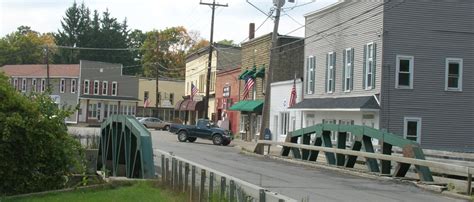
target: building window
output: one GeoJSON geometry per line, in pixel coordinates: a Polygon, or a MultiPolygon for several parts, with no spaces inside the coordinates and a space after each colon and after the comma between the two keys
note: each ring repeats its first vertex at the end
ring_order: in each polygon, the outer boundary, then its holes
{"type": "Polygon", "coordinates": [[[405,117],[404,120],[404,138],[420,143],[421,139],[421,118],[415,117],[405,117]]]}
{"type": "Polygon", "coordinates": [[[289,112],[281,112],[280,115],[280,134],[283,135],[287,135],[289,128],[289,112]]]}
{"type": "Polygon", "coordinates": [[[215,82],[216,72],[211,72],[210,85],[210,91],[209,89],[210,93],[212,91],[214,91],[215,87],[215,82]]]}
{"type": "Polygon", "coordinates": [[[108,81],[103,81],[102,84],[102,95],[108,95],[108,81]]]}
{"type": "Polygon", "coordinates": [[[15,78],[13,79],[13,83],[15,90],[18,90],[18,80],[19,79],[15,78]]]}
{"type": "Polygon", "coordinates": [[[326,78],[326,92],[329,93],[333,93],[335,89],[335,68],[336,56],[334,52],[331,52],[327,54],[327,59],[326,78]]]}
{"type": "Polygon", "coordinates": [[[314,93],[315,83],[315,64],[316,60],[314,56],[309,56],[307,59],[307,83],[306,81],[307,89],[307,94],[312,94],[314,93]]]}
{"type": "Polygon", "coordinates": [[[364,89],[369,90],[374,88],[375,78],[376,61],[375,60],[376,48],[376,44],[374,43],[368,43],[364,48],[364,70],[363,68],[364,74],[364,89]]]}
{"type": "Polygon", "coordinates": [[[445,90],[450,91],[462,91],[462,84],[463,64],[463,59],[457,58],[447,58],[446,61],[446,65],[445,86],[445,90]]]}
{"type": "Polygon", "coordinates": [[[144,99],[150,98],[149,97],[149,91],[144,91],[144,99]]]}
{"type": "Polygon", "coordinates": [[[240,131],[241,133],[245,133],[248,129],[247,127],[249,126],[249,120],[248,115],[242,114],[240,118],[241,118],[240,121],[240,131]]]}
{"type": "Polygon", "coordinates": [[[400,88],[411,89],[413,88],[413,81],[414,57],[412,56],[403,56],[397,55],[396,66],[396,88],[400,88]]]}
{"type": "Polygon", "coordinates": [[[115,82],[112,82],[112,96],[116,96],[117,94],[117,84],[118,86],[117,82],[113,81],[115,82]]]}
{"type": "Polygon", "coordinates": [[[173,105],[174,99],[174,93],[170,93],[170,95],[169,100],[171,105],[173,105]]]}
{"type": "Polygon", "coordinates": [[[101,83],[97,80],[94,81],[94,86],[93,91],[94,95],[99,95],[99,83],[101,83]]]}
{"type": "Polygon", "coordinates": [[[41,81],[41,92],[44,92],[46,87],[46,81],[47,80],[43,79],[41,81]]]}
{"type": "Polygon", "coordinates": [[[27,83],[26,82],[26,78],[24,78],[22,79],[21,92],[26,92],[26,87],[27,83]]]}
{"type": "Polygon", "coordinates": [[[38,91],[37,87],[38,83],[37,85],[37,79],[32,79],[32,84],[31,91],[36,92],[38,91]]]}
{"type": "Polygon", "coordinates": [[[84,87],[82,88],[84,88],[83,92],[85,93],[83,94],[89,94],[90,86],[90,81],[88,80],[84,80],[84,87]]]}
{"type": "Polygon", "coordinates": [[[88,111],[88,117],[91,118],[97,119],[97,113],[98,109],[97,104],[89,104],[88,111]]]}
{"type": "Polygon", "coordinates": [[[343,91],[348,92],[349,92],[352,90],[353,82],[352,83],[353,75],[353,66],[354,50],[353,48],[349,48],[345,50],[344,49],[343,56],[344,63],[343,77],[342,75],[343,81],[343,91]]]}
{"type": "Polygon", "coordinates": [[[77,84],[76,83],[76,79],[71,79],[71,93],[76,93],[77,84]]]}
{"type": "Polygon", "coordinates": [[[66,83],[65,79],[61,79],[60,82],[60,93],[64,93],[65,91],[65,90],[66,86],[65,88],[66,83]]]}

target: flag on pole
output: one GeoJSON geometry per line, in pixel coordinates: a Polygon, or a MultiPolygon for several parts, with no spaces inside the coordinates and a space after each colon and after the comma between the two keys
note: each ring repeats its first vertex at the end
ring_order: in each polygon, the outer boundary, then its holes
{"type": "Polygon", "coordinates": [[[148,97],[145,97],[144,102],[144,108],[148,107],[150,105],[150,101],[148,97]]]}
{"type": "Polygon", "coordinates": [[[191,100],[193,100],[194,94],[195,96],[198,92],[198,89],[196,87],[192,82],[191,85],[191,100]]]}
{"type": "Polygon", "coordinates": [[[254,79],[250,76],[246,76],[248,77],[244,80],[246,81],[244,88],[243,97],[245,98],[243,98],[244,100],[248,98],[249,94],[250,91],[252,90],[255,83],[254,79]]]}
{"type": "Polygon", "coordinates": [[[291,107],[295,105],[296,103],[297,94],[296,93],[296,80],[295,78],[291,92],[289,103],[289,107],[291,107]]]}

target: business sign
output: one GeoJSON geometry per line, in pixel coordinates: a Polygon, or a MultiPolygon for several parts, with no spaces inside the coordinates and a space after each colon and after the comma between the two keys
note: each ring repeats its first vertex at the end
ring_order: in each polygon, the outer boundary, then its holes
{"type": "Polygon", "coordinates": [[[223,97],[229,97],[230,95],[230,86],[227,86],[223,88],[223,97]]]}
{"type": "Polygon", "coordinates": [[[203,101],[203,96],[199,95],[197,95],[193,97],[193,101],[203,101]]]}

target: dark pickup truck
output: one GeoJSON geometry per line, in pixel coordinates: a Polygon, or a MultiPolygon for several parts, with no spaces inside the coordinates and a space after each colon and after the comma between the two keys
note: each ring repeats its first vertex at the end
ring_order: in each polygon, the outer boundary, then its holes
{"type": "Polygon", "coordinates": [[[182,142],[187,142],[185,141],[194,142],[198,138],[212,140],[214,145],[221,145],[225,146],[229,145],[233,138],[231,132],[223,129],[211,124],[209,120],[205,119],[199,119],[195,125],[191,125],[173,124],[170,127],[170,132],[176,133],[179,141],[182,142]]]}

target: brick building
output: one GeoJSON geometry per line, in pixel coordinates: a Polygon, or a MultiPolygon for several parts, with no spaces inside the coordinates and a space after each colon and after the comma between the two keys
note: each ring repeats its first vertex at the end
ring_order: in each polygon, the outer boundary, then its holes
{"type": "MultiPolygon", "coordinates": [[[[264,74],[268,69],[270,61],[270,54],[272,33],[267,34],[253,39],[253,30],[250,30],[249,41],[242,43],[242,50],[241,54],[242,58],[241,74],[239,76],[239,80],[247,76],[252,76],[255,80],[255,84],[253,90],[250,95],[246,100],[242,100],[231,107],[231,110],[241,111],[239,129],[242,139],[249,141],[255,139],[258,134],[262,122],[261,118],[264,101],[265,81],[268,75],[264,74]]],[[[278,47],[274,58],[274,62],[272,80],[274,82],[290,80],[296,78],[303,77],[304,55],[304,41],[302,38],[291,36],[279,35],[277,42],[278,47]]],[[[243,88],[245,81],[241,80],[241,96],[243,99],[243,88]]]]}
{"type": "Polygon", "coordinates": [[[240,99],[239,95],[240,89],[238,77],[241,72],[240,66],[236,66],[236,68],[227,69],[223,70],[217,72],[216,87],[216,98],[217,102],[216,107],[216,115],[215,120],[218,120],[218,122],[223,128],[231,130],[233,134],[239,134],[240,112],[228,110],[233,104],[238,102],[240,99]]]}

